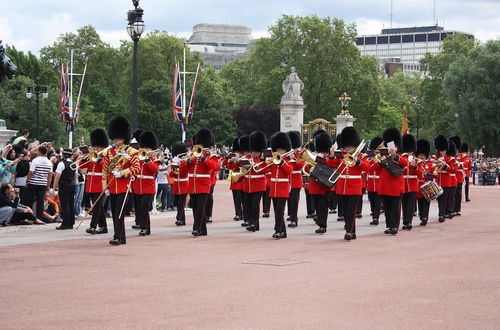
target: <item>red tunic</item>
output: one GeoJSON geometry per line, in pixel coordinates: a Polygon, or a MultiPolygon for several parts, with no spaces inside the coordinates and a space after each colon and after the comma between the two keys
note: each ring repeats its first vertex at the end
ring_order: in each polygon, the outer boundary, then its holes
{"type": "Polygon", "coordinates": [[[456,175],[457,183],[460,184],[464,182],[464,180],[465,174],[463,160],[464,162],[464,155],[458,152],[455,158],[458,164],[457,165],[457,170],[456,175]]]}
{"type": "Polygon", "coordinates": [[[172,194],[177,195],[183,195],[188,193],[189,186],[188,169],[188,168],[184,166],[185,167],[180,167],[179,166],[178,173],[174,173],[174,170],[170,171],[169,176],[173,178],[174,182],[172,186],[172,194]]]}
{"type": "MultiPolygon", "coordinates": [[[[241,169],[242,168],[233,161],[231,162],[230,163],[228,159],[224,160],[224,165],[230,170],[234,173],[240,173],[241,169]]],[[[237,182],[231,182],[230,185],[230,190],[243,190],[243,180],[241,180],[237,182]]]]}
{"type": "Polygon", "coordinates": [[[217,157],[214,156],[210,157],[204,157],[196,158],[188,164],[187,160],[183,160],[180,164],[180,169],[187,168],[189,180],[188,193],[193,194],[200,194],[209,193],[211,188],[212,182],[212,174],[218,166],[218,162],[217,157]]]}
{"type": "MultiPolygon", "coordinates": [[[[418,178],[420,174],[421,176],[422,170],[422,166],[419,164],[415,165],[417,166],[412,166],[410,163],[408,166],[404,168],[404,175],[403,173],[404,180],[403,189],[403,193],[416,192],[420,191],[419,190],[419,185],[418,178]]],[[[407,160],[409,164],[409,159],[410,155],[404,154],[403,157],[407,159],[407,160]]]]}
{"type": "Polygon", "coordinates": [[[81,169],[87,169],[86,177],[85,190],[86,193],[100,193],[103,191],[102,180],[102,175],[103,159],[96,162],[92,161],[82,162],[81,161],[82,165],[79,165],[81,169]]]}
{"type": "Polygon", "coordinates": [[[102,182],[103,188],[109,183],[108,187],[110,194],[117,194],[126,193],[130,181],[130,177],[138,173],[139,169],[139,161],[137,157],[137,150],[128,146],[121,146],[120,148],[113,146],[103,153],[102,182]],[[110,163],[115,157],[121,157],[114,169],[110,169],[108,174],[108,167],[110,163]],[[122,176],[121,178],[116,178],[112,173],[112,171],[116,171],[119,170],[122,176]],[[122,155],[118,155],[119,151],[122,155]]]}
{"type": "Polygon", "coordinates": [[[134,193],[138,195],[155,194],[156,190],[156,177],[159,167],[159,163],[153,160],[139,160],[140,168],[138,172],[135,176],[135,179],[132,184],[132,188],[134,193]]]}
{"type": "MultiPolygon", "coordinates": [[[[291,177],[291,188],[301,188],[303,184],[302,171],[303,166],[304,168],[305,162],[303,161],[296,161],[292,160],[288,163],[293,167],[290,177],[291,177]]],[[[295,154],[295,159],[298,159],[298,153],[295,154]]]]}
{"type": "MultiPolygon", "coordinates": [[[[391,175],[387,169],[380,167],[380,165],[377,161],[374,165],[375,168],[378,169],[380,178],[378,184],[377,189],[378,195],[395,196],[400,196],[402,192],[403,186],[404,176],[395,177],[391,175]]],[[[399,156],[398,164],[403,168],[408,165],[408,160],[401,156],[401,154],[398,154],[399,156]]]]}
{"type": "Polygon", "coordinates": [[[221,165],[218,156],[213,156],[217,161],[216,167],[215,168],[211,175],[211,185],[214,186],[216,184],[217,180],[218,174],[221,168],[221,165]]]}
{"type": "Polygon", "coordinates": [[[370,161],[369,159],[370,167],[370,168],[368,172],[367,181],[367,191],[370,192],[377,192],[377,187],[380,176],[379,175],[379,169],[374,166],[375,161],[372,158],[370,161]]]}
{"type": "Polygon", "coordinates": [[[269,196],[272,198],[288,198],[291,189],[290,176],[293,169],[292,165],[287,163],[286,161],[281,164],[272,164],[268,166],[262,165],[266,168],[262,171],[269,173],[270,179],[269,177],[270,192],[269,196]]]}
{"type": "MultiPolygon", "coordinates": [[[[453,187],[452,183],[451,174],[455,174],[456,170],[454,158],[453,160],[451,156],[445,154],[444,159],[444,160],[448,165],[449,166],[438,171],[438,176],[436,180],[439,185],[444,188],[445,187],[453,187]]],[[[434,156],[433,155],[433,159],[437,160],[442,157],[438,154],[434,156]]]]}
{"type": "MultiPolygon", "coordinates": [[[[309,177],[309,194],[314,195],[324,195],[329,189],[324,187],[324,186],[315,181],[313,178],[309,177]]],[[[323,161],[329,166],[332,167],[330,159],[326,160],[322,155],[318,155],[317,158],[320,162],[323,161]]]]}
{"type": "Polygon", "coordinates": [[[465,155],[463,158],[463,168],[465,176],[470,178],[472,176],[471,173],[472,166],[472,162],[470,158],[470,157],[465,155]]]}
{"type": "Polygon", "coordinates": [[[433,163],[427,160],[425,161],[420,163],[420,170],[421,168],[420,174],[417,174],[418,178],[419,189],[417,192],[417,199],[424,198],[424,197],[420,190],[420,187],[427,182],[426,178],[425,173],[432,174],[434,170],[433,165],[433,163]]]}
{"type": "MultiPolygon", "coordinates": [[[[243,183],[244,187],[243,189],[244,193],[248,193],[261,192],[266,191],[267,187],[266,172],[262,171],[257,172],[252,168],[248,174],[244,178],[243,183]]],[[[253,160],[254,164],[257,164],[257,167],[262,168],[267,163],[261,162],[259,157],[254,157],[253,160]]],[[[245,158],[251,159],[252,157],[248,154],[245,158]]]]}
{"type": "MultiPolygon", "coordinates": [[[[362,195],[363,181],[362,172],[370,170],[370,165],[366,158],[363,159],[359,158],[361,163],[352,167],[345,166],[343,159],[335,158],[335,159],[328,160],[332,167],[336,168],[342,174],[339,178],[336,185],[336,193],[339,195],[362,195]]],[[[344,156],[348,153],[343,153],[344,156]]]]}

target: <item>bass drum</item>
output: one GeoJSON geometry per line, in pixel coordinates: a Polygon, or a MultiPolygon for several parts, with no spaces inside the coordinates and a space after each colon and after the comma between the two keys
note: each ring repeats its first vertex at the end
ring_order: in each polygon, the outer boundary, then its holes
{"type": "Polygon", "coordinates": [[[429,181],[424,184],[420,186],[420,191],[427,201],[431,201],[436,199],[443,193],[443,189],[434,181],[429,181]]]}

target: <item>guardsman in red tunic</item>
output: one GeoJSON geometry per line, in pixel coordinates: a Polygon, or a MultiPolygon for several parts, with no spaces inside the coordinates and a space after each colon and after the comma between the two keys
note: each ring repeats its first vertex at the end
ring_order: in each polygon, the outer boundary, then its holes
{"type": "MultiPolygon", "coordinates": [[[[270,172],[266,172],[268,173],[265,173],[266,179],[266,190],[263,194],[262,199],[262,207],[263,213],[262,217],[265,218],[269,218],[270,216],[270,208],[271,204],[270,191],[270,172]]],[[[266,153],[271,154],[272,152],[270,148],[267,148],[265,152],[266,153]]]]}
{"type": "Polygon", "coordinates": [[[403,157],[409,162],[408,166],[404,168],[404,173],[403,175],[404,179],[402,201],[403,225],[402,229],[407,230],[411,230],[412,228],[413,215],[415,210],[417,194],[419,190],[419,184],[418,179],[422,172],[422,164],[416,160],[414,154],[417,148],[416,141],[413,135],[409,134],[405,134],[402,138],[402,145],[403,157]]]}
{"type": "Polygon", "coordinates": [[[420,174],[417,174],[418,180],[419,191],[417,192],[417,196],[418,212],[420,220],[420,226],[426,226],[428,220],[430,204],[421,192],[420,187],[424,184],[429,181],[433,181],[435,177],[434,172],[433,163],[429,161],[430,151],[430,142],[424,139],[418,139],[417,142],[417,148],[416,155],[421,165],[421,170],[420,174]]]}
{"type": "Polygon", "coordinates": [[[291,144],[291,148],[294,149],[294,155],[290,159],[288,163],[293,167],[290,177],[291,182],[290,183],[291,187],[290,194],[288,201],[288,213],[291,223],[287,226],[292,228],[297,227],[298,223],[298,211],[300,196],[300,191],[303,184],[302,172],[305,162],[298,159],[300,155],[301,140],[300,133],[295,131],[290,131],[286,134],[288,134],[291,144]]]}
{"type": "Polygon", "coordinates": [[[465,178],[465,173],[463,169],[464,162],[463,164],[464,155],[460,151],[462,145],[461,140],[459,136],[453,136],[449,138],[455,145],[457,152],[455,158],[457,168],[456,175],[457,184],[455,193],[454,198],[453,216],[460,216],[461,214],[462,193],[462,189],[465,178]]]}
{"type": "Polygon", "coordinates": [[[174,223],[178,226],[182,226],[186,224],[185,217],[185,205],[189,187],[188,168],[186,167],[180,168],[181,158],[179,157],[184,157],[187,153],[187,148],[183,142],[177,140],[172,146],[172,153],[171,168],[169,176],[173,178],[174,182],[172,188],[172,193],[176,198],[176,209],[177,207],[176,223],[174,223]]]}
{"type": "Polygon", "coordinates": [[[449,170],[450,176],[450,192],[448,196],[448,199],[446,203],[446,212],[445,217],[451,219],[455,216],[455,198],[457,187],[457,181],[458,163],[455,158],[457,151],[455,144],[450,138],[449,141],[449,147],[446,155],[450,157],[450,166],[449,170]]]}
{"type": "MultiPolygon", "coordinates": [[[[348,240],[356,239],[356,233],[355,218],[357,205],[362,194],[362,189],[363,183],[362,172],[369,170],[370,166],[365,157],[358,155],[352,164],[348,164],[344,161],[344,157],[341,159],[336,158],[328,160],[335,169],[341,173],[336,185],[336,192],[343,204],[343,208],[345,223],[345,227],[346,233],[343,239],[348,240]]],[[[340,134],[340,139],[345,152],[343,156],[352,154],[361,142],[361,139],[357,130],[353,127],[345,127],[340,134]]]]}
{"type": "Polygon", "coordinates": [[[240,152],[240,157],[236,160],[236,164],[240,169],[241,176],[237,174],[239,184],[241,182],[242,200],[242,207],[243,221],[241,224],[242,227],[249,227],[250,211],[247,205],[247,199],[248,199],[246,190],[247,184],[247,180],[243,174],[245,173],[249,173],[249,170],[252,166],[252,158],[250,150],[249,139],[249,135],[240,137],[238,141],[240,152]]]}
{"type": "Polygon", "coordinates": [[[369,225],[378,225],[379,221],[381,206],[381,199],[377,191],[378,182],[380,177],[379,172],[380,169],[373,165],[376,163],[374,156],[379,152],[377,149],[383,142],[382,138],[377,136],[370,141],[368,155],[368,160],[370,164],[370,168],[367,175],[367,186],[368,198],[370,205],[372,220],[369,225]]]}
{"type": "Polygon", "coordinates": [[[113,239],[108,243],[115,245],[126,244],[125,228],[124,223],[124,205],[127,201],[126,198],[131,188],[131,184],[133,177],[139,171],[139,162],[137,158],[137,150],[127,145],[129,144],[132,135],[131,126],[127,119],[122,116],[115,116],[109,121],[108,134],[109,139],[113,141],[113,145],[103,153],[102,184],[103,190],[109,190],[114,229],[114,234],[113,239]]]}
{"type": "Polygon", "coordinates": [[[463,143],[461,147],[461,153],[463,154],[463,158],[462,163],[463,161],[464,181],[464,186],[465,184],[464,190],[466,202],[470,202],[469,195],[469,184],[471,176],[472,162],[470,158],[470,151],[467,143],[463,143]]]}
{"type": "Polygon", "coordinates": [[[237,163],[240,156],[239,138],[235,138],[233,142],[232,147],[232,155],[224,160],[224,164],[232,173],[229,178],[231,180],[230,185],[230,190],[232,191],[233,201],[235,211],[235,215],[233,220],[238,221],[243,220],[243,181],[241,180],[236,181],[231,179],[233,174],[241,173],[241,167],[237,163]]]}
{"type": "Polygon", "coordinates": [[[303,186],[306,199],[306,211],[307,213],[306,218],[311,218],[311,219],[315,218],[315,211],[313,199],[311,195],[309,193],[309,176],[305,174],[310,174],[311,170],[311,165],[307,164],[305,164],[302,171],[303,171],[302,180],[302,186],[303,186]]]}
{"type": "Polygon", "coordinates": [[[207,236],[206,218],[206,204],[212,183],[212,172],[218,167],[218,161],[215,155],[211,154],[209,150],[214,146],[214,137],[209,129],[203,128],[196,133],[194,141],[194,145],[201,145],[204,149],[200,155],[195,155],[193,150],[189,155],[188,158],[180,163],[180,170],[183,171],[186,167],[188,171],[189,183],[188,191],[191,197],[191,203],[194,221],[192,235],[195,236],[207,236]]]}
{"type": "Polygon", "coordinates": [[[446,214],[447,207],[447,203],[449,199],[449,195],[451,191],[452,183],[450,174],[454,173],[454,168],[452,168],[454,162],[448,154],[447,156],[447,151],[449,148],[449,144],[447,139],[443,135],[439,135],[434,139],[434,143],[437,153],[430,160],[434,163],[437,174],[436,182],[442,187],[443,193],[437,198],[439,211],[438,210],[439,222],[444,222],[446,214]]]}
{"type": "MultiPolygon", "coordinates": [[[[389,170],[378,161],[375,164],[375,169],[378,169],[380,174],[379,184],[377,190],[384,204],[384,212],[386,220],[386,229],[383,233],[397,235],[400,222],[400,211],[401,197],[404,179],[402,175],[397,176],[395,172],[389,170]]],[[[397,148],[401,145],[401,136],[399,130],[395,128],[389,128],[384,131],[383,135],[383,139],[388,148],[385,150],[381,149],[380,157],[386,157],[386,160],[392,163],[394,167],[402,169],[408,166],[408,160],[401,156],[401,154],[397,152],[397,148]],[[383,151],[388,151],[386,156],[383,151]]]]}
{"type": "Polygon", "coordinates": [[[260,202],[263,195],[267,188],[267,182],[265,174],[257,171],[256,170],[259,165],[262,161],[262,152],[267,148],[267,140],[265,136],[262,132],[257,131],[250,133],[249,140],[249,148],[251,152],[250,159],[252,163],[257,166],[257,167],[252,166],[252,168],[249,173],[245,176],[244,185],[244,190],[246,198],[245,204],[248,209],[248,219],[244,219],[248,222],[247,230],[253,232],[258,231],[260,228],[259,216],[260,208],[260,202]]]}
{"type": "Polygon", "coordinates": [[[135,179],[132,183],[132,190],[134,191],[134,195],[136,206],[136,215],[140,228],[139,236],[145,236],[151,234],[150,214],[155,196],[156,190],[156,178],[159,166],[159,162],[151,152],[158,148],[158,141],[156,135],[150,131],[145,131],[140,135],[139,144],[141,148],[138,158],[139,160],[139,170],[135,177],[135,179]]]}
{"type": "Polygon", "coordinates": [[[273,135],[270,140],[271,148],[273,152],[273,160],[268,168],[270,174],[270,198],[272,199],[275,218],[275,224],[274,228],[275,232],[272,237],[277,239],[286,238],[287,236],[284,216],[285,206],[290,195],[291,185],[291,175],[294,167],[286,162],[291,158],[283,159],[282,155],[292,149],[292,147],[289,135],[283,132],[278,132],[273,135]]]}
{"type": "Polygon", "coordinates": [[[89,196],[92,202],[93,207],[92,214],[92,218],[90,224],[90,228],[85,229],[88,234],[103,234],[107,233],[106,213],[103,208],[105,200],[104,196],[101,196],[100,200],[97,200],[103,191],[102,182],[102,175],[103,159],[97,156],[97,154],[109,146],[107,133],[102,129],[95,129],[90,133],[91,149],[91,154],[87,157],[81,160],[78,164],[79,168],[86,171],[85,191],[89,196]],[[92,157],[98,158],[93,160],[92,157]],[[100,229],[96,229],[98,225],[100,229]]]}
{"type": "MultiPolygon", "coordinates": [[[[315,207],[316,213],[315,221],[319,228],[314,233],[321,234],[326,233],[327,229],[328,208],[329,202],[329,189],[320,184],[310,177],[309,180],[309,194],[312,196],[315,207]]],[[[316,162],[327,164],[332,144],[331,136],[323,130],[318,130],[313,134],[314,140],[314,148],[316,152],[316,162]]]]}
{"type": "MultiPolygon", "coordinates": [[[[221,160],[220,156],[216,155],[215,157],[217,161],[217,165],[211,175],[211,185],[210,192],[207,199],[206,208],[206,222],[208,223],[212,223],[213,221],[212,217],[213,211],[214,200],[213,199],[213,194],[221,166],[221,160]]],[[[214,149],[212,151],[215,153],[214,149]]]]}

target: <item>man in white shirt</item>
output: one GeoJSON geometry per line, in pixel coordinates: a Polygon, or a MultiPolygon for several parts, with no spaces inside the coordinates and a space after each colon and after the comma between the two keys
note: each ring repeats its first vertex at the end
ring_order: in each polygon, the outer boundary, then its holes
{"type": "Polygon", "coordinates": [[[38,156],[31,163],[29,172],[26,180],[27,184],[27,205],[33,208],[33,204],[36,200],[37,205],[36,210],[36,217],[40,220],[43,216],[45,193],[49,186],[52,179],[52,164],[46,156],[47,154],[47,148],[41,145],[38,149],[38,156]]]}

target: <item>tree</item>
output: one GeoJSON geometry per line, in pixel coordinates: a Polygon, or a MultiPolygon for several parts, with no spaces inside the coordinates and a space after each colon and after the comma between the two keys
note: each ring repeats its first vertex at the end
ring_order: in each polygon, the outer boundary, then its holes
{"type": "Polygon", "coordinates": [[[467,56],[460,57],[451,63],[448,70],[444,76],[444,87],[445,95],[449,97],[451,113],[456,114],[456,127],[463,140],[468,142],[473,146],[487,145],[489,150],[496,156],[500,155],[500,110],[500,70],[500,41],[492,40],[483,45],[478,45],[468,52],[467,56]]]}

